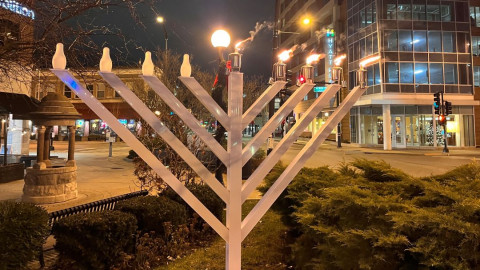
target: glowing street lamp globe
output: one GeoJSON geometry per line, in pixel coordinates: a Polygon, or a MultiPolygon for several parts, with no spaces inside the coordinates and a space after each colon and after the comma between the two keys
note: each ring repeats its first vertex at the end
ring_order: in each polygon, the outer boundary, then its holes
{"type": "Polygon", "coordinates": [[[230,40],[230,35],[224,30],[217,30],[212,34],[211,41],[213,46],[216,47],[225,47],[225,48],[229,46],[231,39],[230,40]]]}
{"type": "Polygon", "coordinates": [[[164,22],[164,18],[160,16],[158,16],[156,20],[157,20],[158,23],[163,23],[164,22]]]}

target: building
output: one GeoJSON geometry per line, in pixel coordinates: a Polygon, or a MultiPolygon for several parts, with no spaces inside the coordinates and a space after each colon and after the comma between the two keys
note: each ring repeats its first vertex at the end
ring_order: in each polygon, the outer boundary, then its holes
{"type": "MultiPolygon", "coordinates": [[[[19,2],[11,0],[0,0],[0,116],[3,120],[1,124],[2,143],[4,139],[4,131],[7,127],[7,153],[12,155],[28,155],[29,149],[29,140],[31,129],[31,122],[27,120],[23,120],[19,114],[28,113],[24,110],[26,107],[33,108],[36,103],[29,99],[31,79],[31,74],[28,69],[29,64],[32,57],[32,52],[26,44],[32,44],[35,15],[35,12],[29,7],[33,6],[33,0],[19,2]]],[[[0,152],[5,153],[5,146],[2,144],[0,152]]]]}
{"type": "MultiPolygon", "coordinates": [[[[108,129],[108,125],[96,116],[81,99],[80,99],[62,82],[50,71],[46,70],[38,72],[38,77],[33,79],[32,88],[32,96],[40,100],[50,92],[61,94],[70,99],[75,108],[81,114],[82,118],[76,121],[76,134],[77,140],[104,140],[108,129]]],[[[96,69],[91,71],[83,72],[77,77],[82,84],[122,123],[134,133],[139,130],[138,116],[128,103],[124,101],[116,91],[103,81],[96,69]]],[[[145,82],[140,78],[142,74],[140,69],[126,69],[117,69],[113,72],[118,75],[121,80],[140,97],[146,93],[149,88],[145,82]]],[[[55,126],[53,130],[54,136],[61,140],[66,139],[67,130],[67,126],[55,126]]]]}
{"type": "MultiPolygon", "coordinates": [[[[348,59],[344,72],[348,72],[347,81],[348,89],[352,89],[356,84],[356,73],[360,60],[373,55],[380,55],[380,62],[367,68],[369,87],[350,112],[348,139],[353,143],[365,146],[377,146],[386,149],[412,147],[432,147],[443,146],[443,130],[437,121],[433,106],[433,93],[444,92],[444,99],[453,103],[453,114],[447,116],[447,142],[449,147],[474,147],[480,142],[480,132],[475,131],[479,110],[479,98],[474,93],[475,87],[480,86],[480,63],[477,57],[479,48],[478,43],[480,32],[477,28],[477,13],[480,9],[465,1],[425,1],[421,2],[398,0],[349,0],[345,3],[338,3],[338,6],[346,5],[346,18],[339,16],[340,20],[334,22],[333,28],[336,32],[336,42],[341,44],[345,40],[345,46],[337,46],[336,54],[347,53],[348,59]]],[[[293,1],[279,0],[277,4],[291,6],[300,6],[305,7],[315,2],[324,3],[322,10],[332,2],[318,1],[293,1]]],[[[281,13],[280,21],[287,16],[281,13]]],[[[310,127],[311,132],[315,132],[315,127],[310,127]]],[[[343,139],[347,138],[343,130],[343,139]]]]}
{"type": "MultiPolygon", "coordinates": [[[[333,60],[345,47],[346,42],[343,33],[346,27],[346,2],[339,0],[322,1],[308,0],[277,0],[276,5],[276,12],[274,44],[274,59],[283,50],[294,49],[294,55],[287,63],[287,67],[291,73],[291,80],[295,83],[300,75],[300,69],[306,62],[306,58],[313,53],[324,53],[325,57],[314,63],[314,82],[318,85],[307,95],[302,102],[295,107],[292,119],[299,119],[313,102],[323,91],[330,82],[330,71],[333,66],[333,60]]],[[[332,99],[329,107],[324,109],[309,126],[302,136],[309,137],[319,129],[337,105],[336,99],[332,99]]],[[[349,119],[347,116],[341,123],[342,140],[350,141],[349,125],[349,119]]],[[[269,108],[274,111],[279,108],[281,100],[277,98],[274,107],[269,108]]],[[[340,90],[342,96],[348,95],[347,88],[340,90]]],[[[336,139],[336,129],[328,139],[336,139]]]]}

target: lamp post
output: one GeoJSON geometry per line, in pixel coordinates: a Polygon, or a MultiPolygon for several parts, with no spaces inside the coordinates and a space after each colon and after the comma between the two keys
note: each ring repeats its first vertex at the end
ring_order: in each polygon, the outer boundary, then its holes
{"type": "Polygon", "coordinates": [[[162,24],[164,32],[165,46],[165,51],[169,50],[168,49],[168,35],[165,24],[165,20],[164,17],[160,16],[157,17],[157,22],[161,24],[162,24]]]}
{"type": "MultiPolygon", "coordinates": [[[[342,85],[342,89],[343,87],[343,70],[341,67],[341,65],[346,56],[347,55],[343,54],[334,59],[334,66],[332,70],[332,80],[334,83],[337,82],[337,84],[342,85]]],[[[341,129],[341,121],[340,121],[337,126],[337,148],[341,148],[342,147],[341,142],[342,138],[341,129]]],[[[337,107],[340,105],[341,99],[341,90],[336,93],[337,107]]]]}

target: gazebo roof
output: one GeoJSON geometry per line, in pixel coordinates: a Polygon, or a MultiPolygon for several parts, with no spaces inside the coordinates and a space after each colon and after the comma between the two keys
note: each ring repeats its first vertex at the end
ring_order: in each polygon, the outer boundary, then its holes
{"type": "Polygon", "coordinates": [[[49,92],[41,101],[36,111],[30,113],[33,122],[38,125],[44,125],[48,126],[57,125],[73,125],[76,119],[80,119],[81,116],[70,101],[64,95],[56,94],[58,93],[49,92]]]}

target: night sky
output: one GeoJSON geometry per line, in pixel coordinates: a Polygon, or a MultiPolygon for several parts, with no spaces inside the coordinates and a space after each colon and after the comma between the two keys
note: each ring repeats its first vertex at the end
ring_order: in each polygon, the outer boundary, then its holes
{"type": "MultiPolygon", "coordinates": [[[[141,58],[144,50],[154,51],[159,45],[162,50],[165,46],[164,37],[162,25],[156,22],[157,13],[165,18],[168,35],[168,48],[180,54],[187,53],[191,55],[192,64],[198,65],[207,71],[214,71],[215,67],[216,53],[210,42],[210,37],[214,30],[222,27],[230,33],[233,45],[240,40],[249,37],[249,31],[254,29],[256,22],[274,21],[274,8],[275,0],[166,0],[159,2],[153,10],[149,7],[144,6],[139,8],[141,19],[145,27],[136,26],[126,11],[115,11],[101,17],[97,20],[107,21],[121,29],[124,34],[134,40],[139,47],[131,49],[129,59],[141,58]]],[[[244,50],[242,72],[249,74],[259,74],[269,77],[271,72],[272,46],[272,29],[260,32],[252,43],[244,50]]]]}

